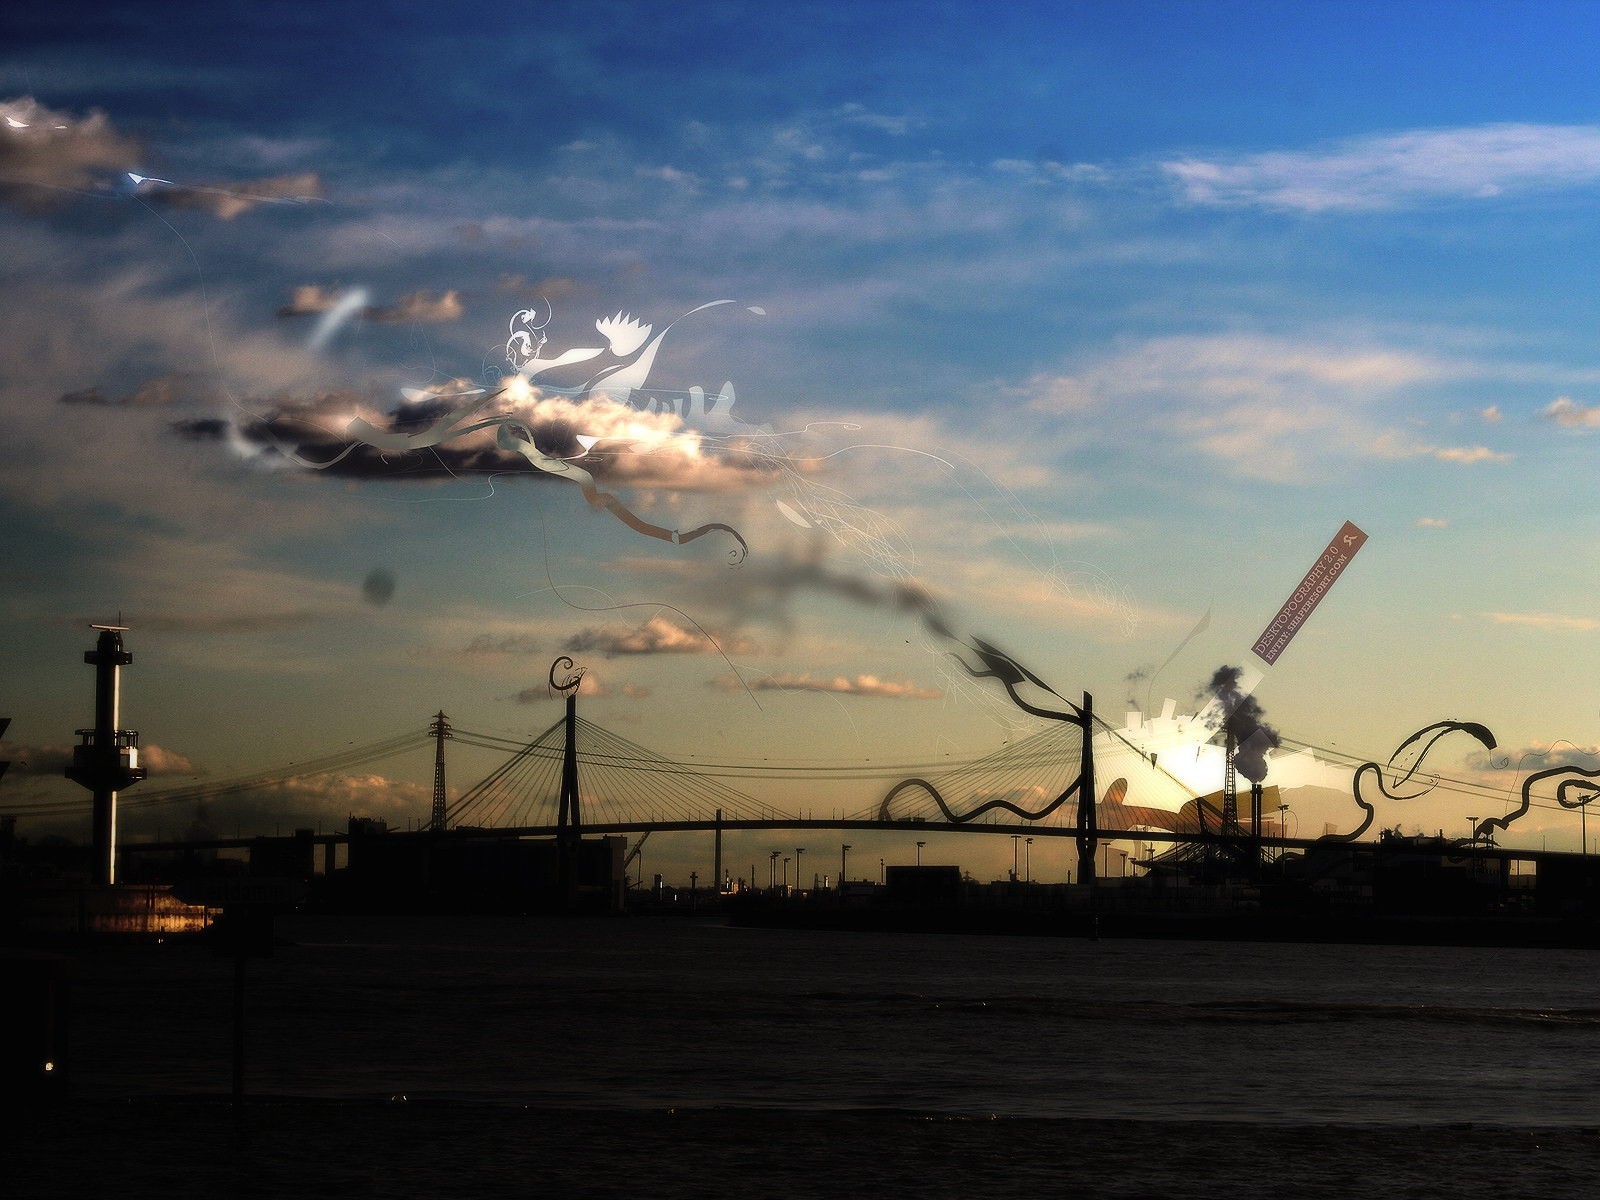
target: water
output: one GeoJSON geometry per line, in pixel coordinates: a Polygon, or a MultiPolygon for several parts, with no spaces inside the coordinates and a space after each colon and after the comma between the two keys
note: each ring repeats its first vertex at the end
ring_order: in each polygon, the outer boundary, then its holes
{"type": "Polygon", "coordinates": [[[301,918],[279,922],[291,944],[249,966],[249,1093],[259,1099],[239,1115],[228,1111],[231,964],[192,944],[97,949],[83,961],[77,987],[70,1103],[33,1119],[12,1194],[58,1194],[67,1162],[85,1193],[171,1194],[172,1178],[236,1195],[333,1194],[379,1183],[388,1195],[484,1194],[716,1196],[727,1190],[806,1196],[868,1191],[940,1197],[1003,1189],[1113,1196],[1192,1195],[1591,1195],[1600,1166],[1594,1081],[1600,1072],[1600,953],[1579,951],[956,937],[748,930],[679,921],[301,918]]]}

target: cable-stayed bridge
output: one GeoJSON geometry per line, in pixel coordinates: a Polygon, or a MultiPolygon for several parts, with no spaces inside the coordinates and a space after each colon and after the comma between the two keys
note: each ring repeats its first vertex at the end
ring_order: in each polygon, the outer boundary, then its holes
{"type": "MultiPolygon", "coordinates": [[[[779,829],[881,830],[1074,838],[1078,843],[1081,878],[1092,879],[1095,847],[1110,840],[1259,849],[1310,847],[1324,839],[1288,838],[1258,811],[1244,824],[1212,797],[1202,798],[1116,728],[1096,718],[1087,695],[1078,720],[1057,720],[980,758],[934,762],[740,762],[665,755],[576,714],[575,685],[567,695],[567,714],[527,741],[450,726],[441,711],[432,726],[230,778],[132,792],[120,802],[125,811],[205,804],[218,824],[228,824],[227,801],[283,794],[310,777],[334,777],[434,748],[437,756],[434,807],[417,831],[435,836],[524,837],[779,829]],[[495,766],[448,803],[444,796],[444,739],[502,756],[495,766]],[[780,790],[791,797],[808,789],[873,797],[856,808],[828,806],[823,817],[803,801],[762,799],[780,790]]],[[[148,841],[124,845],[130,852],[246,847],[256,839],[240,829],[237,836],[148,841]]],[[[0,809],[15,816],[65,816],[82,811],[82,803],[44,802],[0,809]]],[[[348,840],[348,830],[316,834],[314,840],[327,846],[348,840]]]]}
{"type": "MultiPolygon", "coordinates": [[[[287,793],[296,782],[368,769],[436,747],[441,761],[438,790],[442,796],[442,736],[457,745],[504,755],[495,766],[440,809],[420,825],[424,832],[518,837],[715,830],[802,829],[881,829],[1077,837],[1090,843],[1122,833],[1150,842],[1191,840],[1220,832],[1213,816],[1209,831],[1182,817],[1182,804],[1194,802],[1184,785],[1133,749],[1112,755],[1118,772],[1093,805],[1081,805],[1096,754],[1115,744],[1108,725],[1086,750],[1082,726],[1061,721],[977,759],[936,762],[743,762],[667,756],[578,715],[571,703],[567,714],[527,741],[447,725],[441,713],[433,726],[227,778],[131,792],[120,800],[124,812],[206,805],[216,823],[227,826],[228,801],[287,793]],[[811,791],[867,793],[874,798],[854,809],[830,805],[824,817],[804,802],[777,803],[752,794],[781,788],[791,795],[811,791]],[[1154,804],[1126,803],[1129,771],[1140,777],[1135,794],[1158,797],[1154,804]]],[[[132,851],[240,847],[254,840],[241,829],[236,837],[190,838],[125,844],[132,851]]],[[[18,816],[59,816],[78,812],[82,803],[49,802],[8,808],[18,816]]],[[[347,831],[316,834],[320,844],[344,841],[347,831]]]]}

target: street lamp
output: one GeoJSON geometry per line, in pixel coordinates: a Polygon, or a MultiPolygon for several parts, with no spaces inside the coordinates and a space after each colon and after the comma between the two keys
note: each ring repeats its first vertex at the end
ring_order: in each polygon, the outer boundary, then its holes
{"type": "MultiPolygon", "coordinates": [[[[1280,803],[1279,807],[1280,819],[1280,839],[1287,838],[1287,817],[1289,810],[1289,805],[1285,803],[1280,803]]],[[[1281,844],[1278,848],[1278,856],[1280,860],[1286,855],[1287,847],[1281,844]]]]}
{"type": "Polygon", "coordinates": [[[1587,856],[1588,850],[1588,845],[1586,831],[1586,821],[1587,801],[1579,805],[1580,814],[1581,836],[1582,847],[1581,850],[1582,855],[1587,856]]]}
{"type": "Polygon", "coordinates": [[[1020,839],[1020,835],[1011,835],[1011,840],[1013,844],[1013,865],[1011,871],[1011,882],[1016,882],[1018,874],[1018,858],[1020,839]]]}
{"type": "Polygon", "coordinates": [[[885,862],[884,858],[880,857],[880,885],[885,884],[885,862]]]}
{"type": "Polygon", "coordinates": [[[1026,881],[1031,883],[1031,846],[1034,840],[1031,836],[1025,839],[1026,844],[1025,855],[1025,871],[1026,881]]]}
{"type": "Polygon", "coordinates": [[[1118,850],[1121,857],[1121,864],[1119,878],[1126,877],[1127,873],[1128,852],[1125,850],[1118,850]]]}
{"type": "Polygon", "coordinates": [[[782,851],[774,850],[769,854],[769,891],[771,891],[775,885],[775,881],[776,863],[782,851]]]}
{"type": "Polygon", "coordinates": [[[795,854],[795,867],[796,871],[795,888],[797,893],[803,890],[801,882],[801,870],[800,857],[805,852],[805,848],[797,848],[795,854]]]}
{"type": "Polygon", "coordinates": [[[839,889],[842,893],[846,876],[846,864],[848,852],[852,848],[850,844],[842,844],[841,851],[841,869],[839,877],[839,889]]]}
{"type": "Polygon", "coordinates": [[[926,843],[923,841],[916,841],[916,864],[920,867],[921,852],[926,843]]]}
{"type": "Polygon", "coordinates": [[[788,868],[791,860],[789,856],[784,856],[783,861],[783,877],[782,882],[784,894],[787,894],[789,886],[788,881],[788,868]]]}

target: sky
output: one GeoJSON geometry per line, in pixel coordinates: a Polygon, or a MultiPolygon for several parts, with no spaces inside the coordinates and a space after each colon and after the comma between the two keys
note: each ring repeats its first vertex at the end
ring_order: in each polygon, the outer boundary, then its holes
{"type": "MultiPolygon", "coordinates": [[[[822,790],[759,777],[738,785],[774,808],[852,813],[876,806],[888,784],[860,764],[929,766],[984,756],[1046,727],[970,670],[979,638],[1050,686],[1035,702],[1082,701],[1119,726],[1130,709],[1195,711],[1218,665],[1254,665],[1264,676],[1254,695],[1289,748],[1320,747],[1346,793],[1305,818],[1350,830],[1349,763],[1385,759],[1415,730],[1445,719],[1483,724],[1496,746],[1453,734],[1428,765],[1478,787],[1379,807],[1382,825],[1465,833],[1468,815],[1499,815],[1531,770],[1599,767],[1595,507],[1585,499],[1600,423],[1593,254],[1600,245],[1600,125],[1587,57],[1600,15],[1594,4],[1070,4],[796,3],[779,8],[688,2],[315,6],[58,3],[0,17],[1,528],[5,542],[0,700],[10,717],[0,811],[88,799],[58,772],[92,707],[91,622],[127,624],[123,723],[140,731],[152,789],[228,778],[421,731],[441,708],[460,729],[516,741],[544,730],[561,712],[545,681],[557,655],[581,665],[586,718],[665,755],[708,762],[837,765],[845,777],[822,790]],[[1345,520],[1369,539],[1275,666],[1249,649],[1345,520]]],[[[427,817],[431,756],[411,756],[210,804],[127,811],[126,836],[340,825],[351,811],[412,824],[427,817]]],[[[1546,804],[1501,840],[1577,847],[1577,817],[1546,804]]],[[[980,877],[1009,866],[1009,846],[962,839],[955,853],[980,877]]],[[[452,795],[497,764],[481,746],[452,748],[452,795]]],[[[87,834],[79,816],[22,816],[17,832],[87,834]]],[[[704,848],[669,842],[659,862],[684,874],[704,848]]],[[[1035,876],[1066,869],[1065,848],[1034,858],[1035,876]]],[[[911,848],[886,837],[865,853],[909,860],[911,848]]]]}

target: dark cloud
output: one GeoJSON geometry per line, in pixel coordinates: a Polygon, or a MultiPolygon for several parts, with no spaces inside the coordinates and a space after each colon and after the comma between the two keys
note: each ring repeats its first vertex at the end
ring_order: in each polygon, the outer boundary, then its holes
{"type": "Polygon", "coordinates": [[[386,604],[392,599],[396,586],[396,580],[393,573],[383,568],[374,568],[363,581],[362,590],[363,598],[369,603],[380,607],[386,604]]]}
{"type": "MultiPolygon", "coordinates": [[[[563,398],[537,397],[515,404],[503,397],[445,395],[418,401],[381,401],[372,393],[341,388],[312,396],[252,400],[247,407],[262,414],[262,419],[242,418],[236,425],[240,444],[264,456],[283,455],[286,449],[332,476],[398,482],[437,482],[466,474],[487,473],[549,481],[557,477],[533,466],[523,454],[497,446],[496,428],[486,428],[415,450],[380,450],[345,432],[357,417],[384,435],[426,435],[440,422],[486,398],[489,403],[458,423],[468,425],[501,415],[513,421],[519,439],[525,430],[542,454],[580,465],[602,483],[685,491],[728,492],[771,483],[776,469],[771,461],[739,450],[707,445],[673,413],[653,413],[601,396],[580,403],[563,398]],[[579,434],[598,442],[587,452],[579,434]]],[[[173,434],[191,440],[220,436],[216,429],[191,422],[173,426],[173,434]]]]}
{"type": "Polygon", "coordinates": [[[230,426],[228,421],[217,418],[201,418],[170,423],[170,428],[179,438],[189,441],[216,441],[225,439],[230,426]]]}
{"type": "Polygon", "coordinates": [[[97,386],[63,394],[58,399],[59,404],[75,406],[118,407],[124,404],[124,400],[114,399],[101,392],[97,386]]]}

